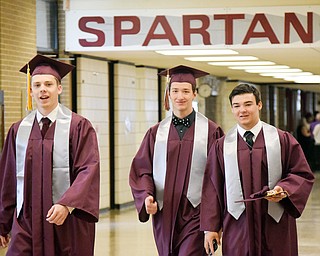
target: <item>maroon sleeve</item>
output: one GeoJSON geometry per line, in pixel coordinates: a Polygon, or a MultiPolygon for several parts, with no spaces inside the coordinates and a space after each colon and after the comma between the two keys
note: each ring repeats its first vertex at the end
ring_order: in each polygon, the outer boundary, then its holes
{"type": "Polygon", "coordinates": [[[209,153],[204,176],[203,183],[202,197],[201,202],[201,206],[200,229],[203,231],[213,231],[217,232],[221,229],[223,220],[224,205],[224,174],[223,170],[224,168],[222,147],[223,143],[223,139],[219,139],[212,147],[209,153]]]}
{"type": "Polygon", "coordinates": [[[10,129],[7,135],[4,146],[1,156],[0,165],[0,235],[4,236],[8,234],[11,230],[15,208],[16,208],[16,172],[15,143],[15,139],[14,124],[10,129]]]}
{"type": "Polygon", "coordinates": [[[288,192],[289,196],[281,201],[280,202],[288,213],[295,218],[300,217],[304,209],[306,204],[314,182],[314,176],[308,164],[301,147],[294,137],[290,134],[286,132],[282,132],[280,135],[282,150],[283,176],[277,185],[281,187],[288,192]]]}
{"type": "Polygon", "coordinates": [[[208,142],[208,153],[213,145],[215,144],[216,140],[224,136],[224,132],[223,132],[222,128],[215,123],[211,121],[209,121],[209,130],[208,135],[209,133],[208,142]]]}
{"type": "Polygon", "coordinates": [[[155,189],[152,172],[153,168],[153,154],[155,141],[155,137],[156,129],[153,128],[149,129],[144,138],[137,153],[136,154],[132,162],[129,177],[129,183],[134,199],[136,208],[138,212],[140,222],[146,222],[149,218],[149,214],[147,214],[145,209],[144,202],[146,197],[150,195],[155,196],[155,189]]]}

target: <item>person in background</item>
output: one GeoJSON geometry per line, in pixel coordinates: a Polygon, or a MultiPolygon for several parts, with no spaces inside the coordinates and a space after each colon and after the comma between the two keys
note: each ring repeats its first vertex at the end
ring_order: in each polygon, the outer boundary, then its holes
{"type": "Polygon", "coordinates": [[[153,218],[153,229],[156,245],[160,256],[175,255],[185,256],[200,255],[206,255],[203,247],[204,235],[200,230],[200,204],[203,176],[208,152],[215,141],[223,135],[222,129],[212,121],[193,109],[192,103],[196,96],[196,79],[209,73],[185,66],[178,66],[158,74],[162,76],[171,76],[166,90],[165,107],[169,111],[169,96],[172,104],[172,114],[148,130],[132,162],[129,180],[140,222],[147,222],[151,214],[153,218]]]}
{"type": "Polygon", "coordinates": [[[318,112],[315,117],[315,121],[311,124],[312,126],[312,134],[314,141],[314,149],[312,153],[313,153],[313,170],[315,171],[320,170],[320,113],[318,112]]]}
{"type": "Polygon", "coordinates": [[[291,134],[261,121],[259,115],[262,105],[260,93],[255,86],[247,84],[240,84],[233,89],[229,96],[232,112],[238,124],[230,129],[224,137],[218,140],[209,153],[204,179],[201,206],[201,230],[206,231],[204,247],[207,251],[212,248],[212,242],[215,238],[219,245],[222,239],[222,255],[243,256],[279,255],[294,256],[298,255],[296,218],[300,217],[305,207],[314,182],[314,176],[299,144],[291,134]]]}
{"type": "Polygon", "coordinates": [[[27,64],[20,71],[31,75],[31,94],[38,108],[24,118],[11,126],[6,138],[0,162],[0,246],[8,247],[7,256],[54,255],[58,256],[67,255],[88,256],[94,254],[95,223],[99,216],[99,191],[100,161],[96,133],[90,122],[83,117],[73,112],[58,102],[58,98],[62,91],[61,79],[72,70],[74,66],[38,54],[27,64]]]}
{"type": "Polygon", "coordinates": [[[310,124],[310,128],[311,136],[313,136],[313,130],[316,125],[320,123],[320,112],[318,111],[314,111],[313,117],[315,118],[309,122],[310,124]]]}
{"type": "Polygon", "coordinates": [[[313,115],[309,112],[305,114],[305,115],[301,120],[297,128],[297,139],[302,148],[302,149],[311,168],[313,168],[314,162],[314,138],[311,131],[311,126],[313,119],[313,115]]]}

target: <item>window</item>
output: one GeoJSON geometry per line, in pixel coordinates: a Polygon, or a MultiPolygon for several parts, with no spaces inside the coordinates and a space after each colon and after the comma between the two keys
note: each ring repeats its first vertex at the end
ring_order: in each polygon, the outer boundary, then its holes
{"type": "Polygon", "coordinates": [[[58,9],[57,0],[37,0],[36,5],[36,11],[37,33],[37,48],[38,52],[47,53],[56,53],[58,50],[58,9]]]}

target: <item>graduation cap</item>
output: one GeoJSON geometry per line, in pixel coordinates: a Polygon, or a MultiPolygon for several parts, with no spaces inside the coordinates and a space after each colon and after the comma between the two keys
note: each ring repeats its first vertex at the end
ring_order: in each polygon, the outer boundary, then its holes
{"type": "Polygon", "coordinates": [[[190,83],[195,89],[196,83],[196,79],[209,74],[209,73],[190,67],[182,65],[180,65],[166,70],[161,71],[158,75],[167,77],[167,84],[165,93],[164,106],[166,110],[170,110],[169,103],[169,88],[172,82],[186,82],[190,83]]]}
{"type": "Polygon", "coordinates": [[[37,54],[34,58],[33,58],[24,66],[19,71],[27,74],[28,73],[28,69],[29,67],[31,76],[38,75],[43,75],[47,74],[55,76],[59,81],[71,71],[74,69],[74,66],[42,55],[37,54]]]}
{"type": "Polygon", "coordinates": [[[165,70],[159,73],[160,76],[169,76],[170,80],[170,83],[175,82],[187,82],[193,85],[196,85],[196,79],[209,74],[209,73],[190,67],[182,65],[181,65],[165,70]]]}
{"type": "Polygon", "coordinates": [[[60,83],[61,79],[74,69],[74,66],[60,61],[55,60],[51,58],[41,55],[40,56],[39,54],[34,57],[25,65],[19,71],[27,74],[27,110],[30,111],[32,110],[32,100],[30,92],[31,92],[31,76],[38,75],[52,75],[57,78],[60,83]]]}

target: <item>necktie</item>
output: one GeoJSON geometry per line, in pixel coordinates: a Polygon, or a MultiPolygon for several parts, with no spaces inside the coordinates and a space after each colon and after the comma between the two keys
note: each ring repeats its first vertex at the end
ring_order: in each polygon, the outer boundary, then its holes
{"type": "Polygon", "coordinates": [[[185,127],[189,127],[191,126],[190,119],[188,117],[184,118],[181,119],[175,116],[173,116],[172,121],[174,125],[175,126],[180,125],[184,125],[185,127]]]}
{"type": "Polygon", "coordinates": [[[246,131],[244,134],[245,140],[246,138],[246,143],[247,143],[250,149],[252,149],[253,143],[253,138],[254,134],[250,131],[246,131]]]}
{"type": "Polygon", "coordinates": [[[43,139],[45,135],[48,129],[49,129],[50,123],[51,122],[49,118],[45,117],[41,119],[43,125],[42,126],[41,132],[42,136],[43,139]]]}

